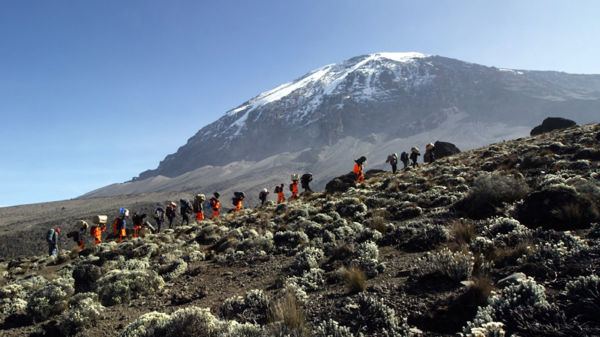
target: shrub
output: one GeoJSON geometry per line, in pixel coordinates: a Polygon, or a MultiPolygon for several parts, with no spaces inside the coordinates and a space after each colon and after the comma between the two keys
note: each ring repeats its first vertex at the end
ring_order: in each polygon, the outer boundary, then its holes
{"type": "Polygon", "coordinates": [[[74,335],[83,330],[96,325],[104,310],[104,307],[99,303],[97,294],[93,293],[81,293],[72,297],[69,303],[69,309],[64,313],[59,321],[59,331],[65,336],[69,336],[74,335]]]}
{"type": "Polygon", "coordinates": [[[79,264],[74,267],[72,275],[75,281],[75,292],[85,292],[94,291],[96,288],[96,281],[102,276],[102,272],[101,268],[95,265],[86,263],[87,264],[79,264]]]}
{"type": "Polygon", "coordinates": [[[397,244],[399,248],[409,251],[429,251],[448,241],[450,237],[450,233],[445,227],[438,225],[433,225],[429,223],[421,222],[410,222],[398,226],[386,235],[384,242],[391,244],[397,244]]]}
{"type": "Polygon", "coordinates": [[[341,325],[336,321],[331,319],[326,320],[321,322],[317,325],[313,331],[313,337],[352,337],[354,336],[351,332],[349,328],[341,325]]]}
{"type": "Polygon", "coordinates": [[[455,252],[450,251],[447,247],[437,252],[429,253],[419,260],[417,264],[417,275],[422,276],[437,274],[444,276],[453,281],[458,282],[469,279],[473,271],[474,262],[474,258],[473,254],[469,252],[465,253],[459,251],[455,252]]]}
{"type": "Polygon", "coordinates": [[[226,299],[221,306],[221,313],[224,318],[231,319],[235,319],[242,322],[248,322],[264,324],[267,318],[268,313],[269,299],[267,295],[261,290],[254,289],[246,293],[245,296],[237,296],[226,299]]]}
{"type": "Polygon", "coordinates": [[[394,310],[376,298],[361,293],[357,296],[356,300],[346,307],[346,309],[352,317],[352,322],[357,325],[357,328],[368,335],[375,334],[380,334],[384,336],[407,336],[410,332],[405,320],[399,320],[394,310]]]}
{"type": "Polygon", "coordinates": [[[495,215],[499,213],[499,208],[504,203],[511,203],[523,198],[528,193],[529,189],[523,177],[519,175],[514,176],[496,173],[490,174],[483,174],[476,179],[473,186],[467,195],[453,206],[454,209],[474,219],[483,219],[495,215]]]}
{"type": "Polygon", "coordinates": [[[292,271],[296,274],[299,275],[308,270],[319,267],[319,261],[323,259],[324,255],[323,251],[321,249],[312,247],[307,247],[301,252],[296,255],[291,267],[292,271]]]}
{"type": "Polygon", "coordinates": [[[336,206],[336,212],[342,215],[340,216],[355,219],[363,218],[366,214],[368,209],[366,205],[359,200],[361,199],[350,197],[346,197],[339,202],[336,206]]]}
{"type": "Polygon", "coordinates": [[[503,321],[513,316],[518,316],[519,311],[529,309],[527,308],[544,309],[550,306],[546,298],[545,289],[542,285],[537,284],[532,278],[527,278],[508,286],[490,298],[488,306],[480,307],[473,321],[468,323],[463,331],[468,334],[474,328],[479,328],[490,322],[503,321]]]}
{"type": "Polygon", "coordinates": [[[475,327],[468,329],[470,330],[463,335],[466,337],[503,337],[507,334],[504,330],[504,324],[500,322],[490,322],[482,324],[480,327],[475,327]]]}
{"type": "Polygon", "coordinates": [[[51,282],[48,283],[39,289],[33,292],[29,297],[27,307],[27,314],[35,321],[43,321],[51,317],[59,314],[68,308],[68,298],[73,295],[74,291],[73,287],[67,279],[59,278],[51,282]]]}
{"type": "Polygon", "coordinates": [[[156,272],[145,270],[113,270],[98,280],[98,294],[103,305],[112,305],[122,303],[128,303],[131,299],[139,297],[141,295],[148,295],[152,294],[164,286],[164,281],[156,272]]]}
{"type": "Polygon", "coordinates": [[[484,235],[491,239],[496,243],[500,245],[506,245],[511,246],[530,240],[532,235],[532,231],[515,219],[502,217],[497,217],[486,220],[482,231],[484,235]]]}
{"type": "Polygon", "coordinates": [[[567,283],[565,292],[571,306],[579,313],[584,316],[594,319],[600,307],[600,278],[596,275],[592,275],[588,276],[581,276],[574,280],[567,283]]]}
{"type": "Polygon", "coordinates": [[[286,279],[286,286],[298,287],[304,291],[310,292],[320,290],[324,283],[324,271],[318,268],[314,268],[307,271],[301,276],[293,276],[286,279]]]}
{"type": "Polygon", "coordinates": [[[165,266],[160,270],[160,274],[163,278],[163,279],[167,281],[171,281],[176,279],[186,273],[188,268],[188,264],[182,259],[176,259],[165,266]]]}
{"type": "Polygon", "coordinates": [[[273,238],[276,246],[280,247],[289,248],[296,248],[300,245],[305,244],[309,242],[309,238],[304,232],[296,231],[284,231],[282,232],[276,232],[273,238]]]}
{"type": "Polygon", "coordinates": [[[189,307],[175,311],[172,315],[161,313],[153,312],[143,315],[133,322],[129,324],[119,336],[122,337],[166,337],[170,336],[189,337],[198,337],[200,336],[213,337],[221,336],[226,337],[259,337],[263,336],[262,330],[259,326],[247,323],[243,324],[233,321],[221,321],[211,314],[208,308],[189,307]]]}
{"type": "Polygon", "coordinates": [[[371,241],[367,241],[358,245],[356,249],[354,258],[351,262],[351,265],[360,268],[369,277],[374,277],[381,273],[385,270],[385,264],[378,262],[379,252],[377,244],[371,241]]]}

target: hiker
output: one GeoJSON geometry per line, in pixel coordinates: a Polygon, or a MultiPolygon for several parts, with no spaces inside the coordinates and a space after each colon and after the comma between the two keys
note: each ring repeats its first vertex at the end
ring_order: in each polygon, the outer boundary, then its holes
{"type": "Polygon", "coordinates": [[[269,192],[267,188],[264,188],[259,194],[259,199],[261,202],[261,206],[265,206],[264,205],[267,200],[267,198],[269,194],[269,192]]]}
{"type": "Polygon", "coordinates": [[[119,212],[119,216],[117,216],[113,222],[113,232],[119,243],[122,242],[123,239],[127,237],[126,227],[127,225],[126,219],[129,217],[129,210],[125,208],[120,208],[119,212]]]}
{"type": "Polygon", "coordinates": [[[299,179],[298,174],[292,174],[291,178],[292,182],[289,187],[292,194],[290,198],[292,200],[298,199],[298,195],[299,191],[298,185],[299,179]]]}
{"type": "Polygon", "coordinates": [[[154,215],[153,218],[155,219],[157,226],[157,232],[160,233],[163,222],[164,224],[165,218],[165,212],[163,208],[158,203],[154,211],[154,215]]]}
{"type": "Polygon", "coordinates": [[[210,205],[212,210],[212,214],[211,219],[213,219],[217,217],[219,217],[220,214],[221,204],[219,200],[220,195],[218,192],[214,192],[213,197],[211,197],[210,201],[210,205]]]}
{"type": "Polygon", "coordinates": [[[196,216],[196,221],[199,222],[204,220],[205,218],[203,210],[203,203],[205,202],[206,198],[207,197],[203,194],[197,194],[194,200],[193,206],[193,210],[196,216]]]}
{"type": "Polygon", "coordinates": [[[79,249],[81,250],[85,249],[85,236],[89,227],[89,224],[85,221],[80,221],[79,223],[80,225],[78,233],[77,242],[79,249]]]}
{"type": "Polygon", "coordinates": [[[430,143],[426,145],[426,150],[424,156],[424,162],[427,163],[433,163],[435,160],[434,152],[435,148],[434,144],[430,143]]]}
{"type": "Polygon", "coordinates": [[[85,234],[86,234],[89,227],[88,223],[82,220],[78,220],[76,224],[77,227],[76,230],[67,233],[67,237],[73,239],[73,240],[77,245],[77,247],[81,250],[85,249],[85,234]]]}
{"type": "Polygon", "coordinates": [[[138,214],[135,211],[132,217],[133,227],[133,236],[134,238],[138,238],[141,230],[145,222],[146,214],[138,214]]]}
{"type": "Polygon", "coordinates": [[[309,185],[313,178],[312,174],[310,173],[304,173],[300,179],[302,189],[303,187],[304,192],[312,192],[312,191],[309,185]]]}
{"type": "Polygon", "coordinates": [[[49,256],[57,256],[58,254],[59,237],[61,232],[61,230],[58,226],[54,228],[50,228],[47,233],[46,238],[47,243],[49,248],[48,253],[49,251],[49,256]]]}
{"type": "Polygon", "coordinates": [[[364,172],[364,166],[367,160],[366,156],[362,156],[356,160],[355,161],[353,172],[355,174],[356,180],[357,183],[361,183],[365,181],[364,172]]]}
{"type": "Polygon", "coordinates": [[[242,192],[234,192],[234,196],[232,199],[232,203],[234,207],[233,212],[238,212],[243,209],[243,201],[245,198],[245,194],[242,192]]]}
{"type": "Polygon", "coordinates": [[[278,186],[277,185],[274,192],[277,194],[277,204],[281,204],[285,202],[284,185],[283,183],[278,186]]]}
{"type": "Polygon", "coordinates": [[[409,162],[409,157],[408,153],[407,153],[403,151],[400,156],[400,160],[401,160],[403,164],[403,168],[406,169],[408,168],[409,162]]]}
{"type": "MultiPolygon", "coordinates": [[[[102,243],[102,233],[106,231],[106,225],[108,217],[105,215],[98,215],[93,217],[93,224],[90,229],[90,235],[94,240],[94,245],[98,245],[102,243]]],[[[116,229],[113,229],[115,237],[117,236],[116,233],[116,229]]]]}
{"type": "Polygon", "coordinates": [[[173,222],[176,217],[176,213],[177,205],[175,202],[169,202],[169,203],[166,208],[166,216],[169,222],[169,228],[171,229],[173,225],[173,222]]]}
{"type": "Polygon", "coordinates": [[[181,225],[189,225],[190,217],[189,219],[189,214],[191,214],[193,210],[189,202],[190,201],[188,201],[184,199],[180,199],[180,214],[182,217],[181,225]]]}
{"type": "Polygon", "coordinates": [[[419,149],[416,147],[412,147],[411,150],[410,158],[412,162],[412,166],[413,168],[418,166],[417,160],[420,155],[419,149]]]}
{"type": "Polygon", "coordinates": [[[391,165],[393,174],[395,174],[397,170],[398,157],[396,152],[387,157],[386,163],[388,163],[391,165]]]}

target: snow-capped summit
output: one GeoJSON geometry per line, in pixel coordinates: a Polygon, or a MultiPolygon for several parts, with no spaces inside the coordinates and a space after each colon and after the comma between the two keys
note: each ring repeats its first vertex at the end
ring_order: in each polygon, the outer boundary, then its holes
{"type": "MultiPolygon", "coordinates": [[[[469,123],[480,126],[483,131],[486,125],[501,123],[507,128],[514,126],[532,126],[548,115],[560,115],[583,122],[591,120],[600,109],[600,75],[573,75],[564,73],[499,69],[442,57],[412,52],[399,53],[381,52],[352,58],[342,62],[318,68],[297,79],[260,94],[224,114],[222,118],[203,128],[175,153],[166,157],[155,170],[146,171],[140,175],[141,179],[159,175],[174,177],[206,165],[223,165],[238,161],[257,161],[273,155],[311,148],[314,153],[311,160],[318,161],[321,150],[348,137],[359,139],[392,139],[426,133],[451,123],[469,123]]],[[[501,133],[478,136],[474,142],[463,146],[475,146],[502,138],[501,133]]]]}

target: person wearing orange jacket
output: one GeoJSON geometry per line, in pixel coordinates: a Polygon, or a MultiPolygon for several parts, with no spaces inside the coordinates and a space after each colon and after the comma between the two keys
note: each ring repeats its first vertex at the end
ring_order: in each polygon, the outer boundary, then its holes
{"type": "Polygon", "coordinates": [[[362,156],[356,160],[355,161],[353,172],[355,174],[356,180],[357,183],[361,183],[365,181],[364,172],[364,166],[367,160],[366,156],[362,156]]]}
{"type": "Polygon", "coordinates": [[[234,192],[234,197],[232,198],[232,202],[234,207],[233,212],[238,212],[242,210],[243,208],[243,201],[245,198],[245,194],[242,192],[234,192]]]}
{"type": "Polygon", "coordinates": [[[299,183],[299,179],[298,174],[292,174],[291,179],[292,179],[292,183],[290,185],[290,190],[292,193],[291,200],[293,200],[298,199],[299,189],[298,187],[299,183]]]}
{"type": "Polygon", "coordinates": [[[203,205],[205,201],[206,198],[204,194],[197,194],[195,198],[192,206],[193,208],[193,212],[195,213],[196,217],[196,221],[199,222],[203,221],[205,218],[204,214],[203,205]]]}
{"type": "Polygon", "coordinates": [[[212,214],[211,219],[214,219],[220,216],[221,204],[219,199],[220,195],[218,192],[214,192],[214,193],[209,202],[212,210],[212,214]]]}
{"type": "Polygon", "coordinates": [[[284,186],[283,182],[281,185],[277,186],[276,187],[274,192],[277,194],[277,204],[281,204],[285,202],[284,186]]]}
{"type": "Polygon", "coordinates": [[[90,230],[90,234],[93,239],[94,237],[94,244],[97,245],[101,244],[102,242],[102,232],[106,231],[106,227],[105,226],[93,225],[90,230]]]}

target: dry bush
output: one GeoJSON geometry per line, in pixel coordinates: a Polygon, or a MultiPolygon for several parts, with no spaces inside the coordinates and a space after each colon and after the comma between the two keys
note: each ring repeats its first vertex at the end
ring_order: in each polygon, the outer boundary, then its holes
{"type": "Polygon", "coordinates": [[[356,267],[352,267],[348,268],[344,268],[341,272],[342,277],[344,281],[348,291],[348,293],[353,294],[365,291],[367,286],[367,278],[364,272],[360,268],[356,267]]]}
{"type": "Polygon", "coordinates": [[[509,265],[513,265],[517,263],[517,259],[523,256],[531,253],[531,249],[530,242],[523,242],[511,247],[503,247],[493,250],[490,254],[489,258],[493,261],[496,266],[501,267],[509,265]]]}
{"type": "Polygon", "coordinates": [[[309,331],[306,321],[304,311],[296,297],[292,292],[286,291],[285,295],[270,306],[269,319],[271,323],[271,333],[275,336],[307,336],[309,331]]]}
{"type": "Polygon", "coordinates": [[[462,221],[454,221],[450,227],[451,237],[453,238],[453,242],[460,247],[460,246],[464,246],[469,245],[476,235],[476,230],[474,225],[470,223],[466,223],[462,221]]]}

